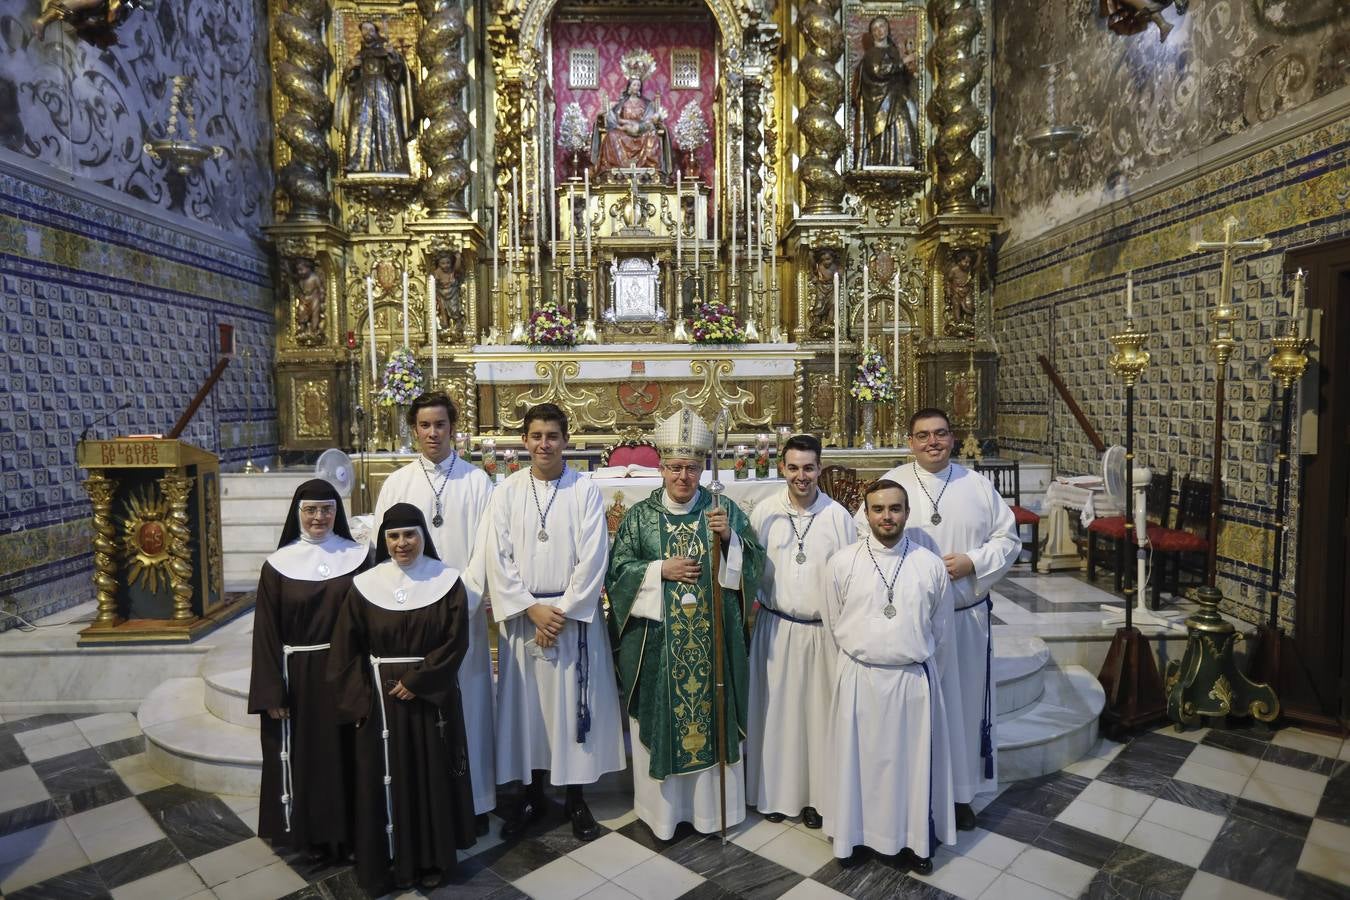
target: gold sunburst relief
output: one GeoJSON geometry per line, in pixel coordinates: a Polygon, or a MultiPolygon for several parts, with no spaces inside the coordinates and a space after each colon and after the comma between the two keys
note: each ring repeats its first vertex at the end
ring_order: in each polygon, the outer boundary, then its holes
{"type": "Polygon", "coordinates": [[[168,503],[152,486],[146,485],[131,493],[125,502],[125,513],[122,525],[122,542],[121,553],[127,572],[129,585],[141,584],[150,593],[158,593],[169,585],[169,533],[166,523],[169,513],[168,503]]]}

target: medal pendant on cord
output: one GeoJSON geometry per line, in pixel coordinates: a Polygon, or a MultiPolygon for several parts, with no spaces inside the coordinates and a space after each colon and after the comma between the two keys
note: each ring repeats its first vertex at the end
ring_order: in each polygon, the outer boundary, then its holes
{"type": "Polygon", "coordinates": [[[935,525],[939,525],[942,521],[942,516],[936,511],[934,511],[930,518],[931,524],[935,525]]]}
{"type": "Polygon", "coordinates": [[[886,605],[883,609],[883,614],[889,619],[895,618],[896,613],[896,609],[893,603],[893,593],[888,590],[887,597],[888,601],[886,605]]]}
{"type": "Polygon", "coordinates": [[[543,528],[538,531],[537,537],[540,542],[547,542],[549,538],[547,531],[543,528]]]}
{"type": "Polygon", "coordinates": [[[444,521],[442,515],[438,512],[432,517],[432,525],[437,528],[441,527],[444,521]]]}
{"type": "Polygon", "coordinates": [[[795,562],[800,565],[806,564],[807,556],[801,546],[800,544],[799,549],[795,556],[795,562]]]}

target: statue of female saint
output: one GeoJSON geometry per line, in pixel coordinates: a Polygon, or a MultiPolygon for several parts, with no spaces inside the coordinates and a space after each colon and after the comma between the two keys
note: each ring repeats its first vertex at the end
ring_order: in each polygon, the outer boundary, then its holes
{"type": "Polygon", "coordinates": [[[913,52],[902,53],[891,38],[889,23],[885,16],[871,18],[864,41],[866,49],[856,71],[854,95],[856,165],[859,169],[881,167],[917,167],[919,160],[919,144],[917,124],[917,105],[912,96],[917,69],[913,52]]]}
{"type": "Polygon", "coordinates": [[[360,24],[362,45],[344,78],[344,89],[350,92],[346,129],[347,156],[344,169],[349,173],[409,173],[407,142],[413,119],[411,94],[406,64],[397,49],[390,47],[376,24],[367,21],[360,24]]]}
{"type": "Polygon", "coordinates": [[[603,130],[597,126],[593,136],[592,153],[600,176],[617,169],[648,169],[659,171],[665,180],[671,172],[671,150],[664,126],[664,113],[658,101],[644,97],[641,77],[630,75],[624,91],[605,113],[603,130]]]}

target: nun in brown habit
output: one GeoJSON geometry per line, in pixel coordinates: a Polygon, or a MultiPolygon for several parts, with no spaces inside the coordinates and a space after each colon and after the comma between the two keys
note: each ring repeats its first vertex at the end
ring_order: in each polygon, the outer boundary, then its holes
{"type": "Polygon", "coordinates": [[[468,644],[465,590],[458,571],[441,563],[432,544],[420,509],[400,502],[385,512],[376,544],[376,566],[354,578],[334,632],[328,667],[342,721],[356,723],[356,772],[354,833],[358,882],[374,895],[393,887],[434,889],[455,867],[457,849],[470,847],[477,838],[461,700],[456,675],[468,644]]]}
{"type": "Polygon", "coordinates": [[[254,615],[252,664],[248,702],[250,712],[260,715],[263,761],[258,828],[258,836],[308,854],[316,861],[351,847],[352,734],[350,726],[339,725],[334,699],[325,677],[332,630],[355,575],[367,564],[368,548],[352,540],[340,497],[328,482],[315,478],[300,485],[293,497],[277,550],[264,563],[260,577],[254,615]]]}

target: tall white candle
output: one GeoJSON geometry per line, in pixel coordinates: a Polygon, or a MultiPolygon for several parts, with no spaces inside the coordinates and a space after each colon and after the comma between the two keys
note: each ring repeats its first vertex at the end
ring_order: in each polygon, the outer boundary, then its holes
{"type": "Polygon", "coordinates": [[[1304,304],[1305,279],[1306,275],[1305,271],[1301,268],[1296,271],[1294,283],[1294,288],[1291,306],[1291,317],[1297,317],[1300,307],[1304,304]]]}
{"type": "Polygon", "coordinates": [[[864,354],[869,349],[870,327],[870,281],[867,248],[864,246],[862,250],[863,298],[863,350],[864,354]]]}
{"type": "Polygon", "coordinates": [[[676,267],[677,273],[681,270],[682,264],[683,224],[682,201],[683,197],[681,172],[677,169],[676,176],[676,191],[675,214],[674,218],[676,237],[676,267]]]}
{"type": "MultiPolygon", "coordinates": [[[[727,178],[727,187],[729,204],[731,211],[729,234],[731,241],[729,263],[729,283],[734,284],[736,280],[737,254],[737,221],[739,204],[736,197],[735,186],[736,182],[729,172],[727,178]]],[[[735,298],[733,298],[733,307],[735,304],[735,298]]]]}
{"type": "Polygon", "coordinates": [[[833,276],[833,299],[834,321],[833,350],[833,367],[835,383],[838,386],[840,374],[840,342],[841,320],[840,295],[840,273],[836,271],[833,276]]]}
{"type": "Polygon", "coordinates": [[[519,168],[512,168],[512,175],[511,231],[512,259],[512,268],[519,267],[520,257],[520,229],[521,207],[519,176],[519,168]]]}
{"type": "Polygon", "coordinates": [[[695,180],[693,186],[692,194],[693,208],[694,209],[692,243],[693,241],[693,265],[696,276],[700,279],[700,284],[702,276],[698,274],[699,266],[699,216],[698,212],[699,200],[698,182],[695,180]]]}
{"type": "Polygon", "coordinates": [[[499,213],[499,205],[494,189],[494,198],[492,228],[493,274],[492,287],[495,294],[499,289],[499,269],[501,253],[499,213]]]}
{"type": "Polygon", "coordinates": [[[1127,319],[1132,319],[1133,291],[1133,285],[1132,270],[1127,271],[1126,292],[1126,305],[1127,319]]]}
{"type": "Polygon", "coordinates": [[[721,205],[715,201],[715,185],[710,186],[709,204],[712,209],[713,233],[713,257],[712,264],[715,269],[720,260],[720,215],[721,205]]]}
{"type": "Polygon", "coordinates": [[[752,271],[754,259],[754,223],[750,174],[748,169],[743,172],[744,205],[746,236],[745,251],[747,270],[747,288],[752,283],[752,271]]]}
{"type": "Polygon", "coordinates": [[[428,317],[432,359],[432,373],[431,380],[433,389],[438,379],[438,316],[436,296],[436,283],[434,273],[428,275],[427,284],[428,308],[428,317]]]}
{"type": "Polygon", "coordinates": [[[592,254],[591,239],[590,216],[591,201],[589,173],[589,166],[584,171],[584,198],[582,222],[585,239],[586,266],[589,271],[591,267],[592,254]]]}
{"type": "Polygon", "coordinates": [[[368,311],[368,323],[371,367],[372,389],[374,391],[378,377],[375,318],[373,300],[373,277],[369,274],[366,278],[366,292],[368,311]]]}
{"type": "Polygon", "coordinates": [[[409,347],[409,320],[408,297],[408,276],[407,269],[404,268],[402,274],[402,317],[403,347],[409,347]]]}
{"type": "Polygon", "coordinates": [[[893,333],[892,378],[897,378],[900,370],[900,274],[897,268],[893,276],[893,333]]]}
{"type": "Polygon", "coordinates": [[[576,269],[576,220],[574,212],[575,191],[573,181],[568,182],[567,208],[569,217],[568,229],[569,237],[569,259],[571,268],[576,269]]]}

